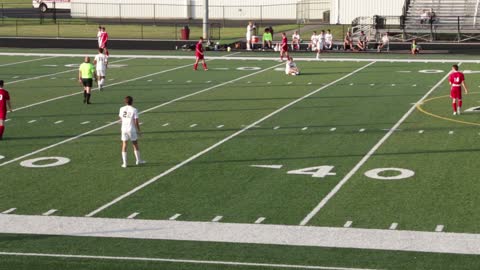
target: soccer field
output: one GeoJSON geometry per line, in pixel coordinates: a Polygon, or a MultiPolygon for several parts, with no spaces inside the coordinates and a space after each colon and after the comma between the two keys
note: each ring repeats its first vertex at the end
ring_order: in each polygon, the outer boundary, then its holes
{"type": "Polygon", "coordinates": [[[83,58],[62,50],[63,54],[4,54],[0,59],[0,73],[12,98],[14,109],[6,123],[5,139],[0,146],[0,269],[364,269],[476,269],[480,267],[480,203],[477,165],[480,118],[475,108],[480,106],[480,62],[460,56],[447,59],[422,59],[384,55],[354,59],[329,57],[321,61],[313,60],[314,55],[298,54],[297,63],[303,73],[299,76],[285,76],[283,63],[271,54],[207,54],[208,72],[192,70],[193,58],[189,55],[112,55],[104,91],[93,91],[91,106],[83,104],[77,69],[83,58]],[[134,166],[133,151],[129,145],[129,168],[121,168],[119,110],[126,95],[131,95],[140,113],[143,134],[139,141],[144,165],[134,166]],[[460,63],[471,92],[465,96],[462,115],[452,116],[447,77],[453,63],[460,63]]]}

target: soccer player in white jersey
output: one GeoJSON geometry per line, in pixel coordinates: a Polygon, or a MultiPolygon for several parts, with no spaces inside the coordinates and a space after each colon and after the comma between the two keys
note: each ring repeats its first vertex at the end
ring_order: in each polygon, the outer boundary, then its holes
{"type": "Polygon", "coordinates": [[[103,88],[104,84],[106,75],[106,71],[108,66],[108,57],[103,53],[103,49],[99,47],[98,51],[100,52],[95,56],[94,63],[96,67],[97,78],[97,82],[100,92],[103,88]]]}
{"type": "Polygon", "coordinates": [[[122,167],[125,168],[127,167],[127,144],[129,140],[132,142],[134,148],[134,152],[136,159],[136,165],[144,164],[146,162],[141,159],[140,154],[138,142],[138,136],[141,132],[139,122],[138,113],[137,109],[132,106],[133,102],[133,99],[130,95],[124,98],[125,106],[120,108],[119,115],[121,122],[122,127],[121,128],[122,152],[122,167]]]}

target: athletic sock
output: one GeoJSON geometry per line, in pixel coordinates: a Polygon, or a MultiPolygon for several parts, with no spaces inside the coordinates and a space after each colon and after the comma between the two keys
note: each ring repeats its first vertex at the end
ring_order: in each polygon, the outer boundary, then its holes
{"type": "Polygon", "coordinates": [[[103,87],[104,85],[104,81],[103,77],[100,81],[100,86],[103,87]]]}
{"type": "Polygon", "coordinates": [[[84,103],[86,103],[87,95],[87,93],[84,89],[84,95],[83,93],[84,99],[84,103]]]}
{"type": "Polygon", "coordinates": [[[459,108],[463,107],[462,106],[462,102],[463,104],[462,100],[459,100],[458,107],[459,108]]]}
{"type": "Polygon", "coordinates": [[[87,103],[90,103],[90,99],[91,95],[89,92],[87,95],[87,103]]]}
{"type": "Polygon", "coordinates": [[[198,66],[198,64],[194,64],[194,70],[197,70],[198,66]]]}
{"type": "Polygon", "coordinates": [[[2,139],[5,128],[5,126],[0,126],[0,139],[2,139]]]}
{"type": "Polygon", "coordinates": [[[141,161],[140,155],[140,151],[134,151],[134,154],[136,158],[136,161],[139,162],[141,161]]]}
{"type": "Polygon", "coordinates": [[[205,62],[203,63],[203,67],[206,71],[207,67],[207,66],[205,62]]]}
{"type": "Polygon", "coordinates": [[[126,166],[127,162],[127,152],[122,152],[122,158],[123,164],[125,164],[126,166]]]}
{"type": "Polygon", "coordinates": [[[457,112],[457,104],[456,103],[452,103],[453,111],[456,112],[457,112]]]}

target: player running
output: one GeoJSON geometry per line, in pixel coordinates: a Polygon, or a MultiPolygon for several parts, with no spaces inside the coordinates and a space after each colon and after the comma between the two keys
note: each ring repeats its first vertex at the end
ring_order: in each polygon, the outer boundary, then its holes
{"type": "Polygon", "coordinates": [[[11,106],[9,92],[4,89],[3,88],[4,84],[4,80],[0,80],[0,140],[4,139],[3,138],[3,134],[5,129],[5,126],[4,126],[7,114],[7,109],[11,112],[13,111],[11,106]]]}
{"type": "Polygon", "coordinates": [[[283,57],[286,56],[288,60],[289,55],[288,52],[288,40],[285,32],[283,33],[282,34],[282,41],[280,51],[280,55],[281,61],[283,61],[283,57]]]}
{"type": "Polygon", "coordinates": [[[134,150],[134,154],[136,158],[136,165],[147,163],[140,158],[140,154],[138,142],[138,135],[140,135],[140,127],[137,109],[132,106],[133,102],[133,98],[131,96],[127,96],[124,100],[125,106],[120,108],[119,115],[121,123],[122,156],[122,163],[121,167],[126,168],[127,166],[127,145],[129,140],[132,142],[134,150]]]}
{"type": "Polygon", "coordinates": [[[198,67],[198,64],[201,59],[203,67],[203,68],[206,72],[208,70],[204,57],[204,52],[202,42],[203,44],[203,37],[200,37],[198,43],[196,44],[196,48],[195,52],[196,60],[194,66],[194,70],[196,71],[198,67]]]}
{"type": "Polygon", "coordinates": [[[96,65],[97,82],[99,91],[101,91],[103,88],[106,76],[106,72],[108,65],[108,58],[104,53],[103,55],[103,50],[104,49],[100,48],[98,49],[99,53],[95,56],[94,63],[92,64],[96,65]]]}
{"type": "Polygon", "coordinates": [[[465,81],[464,75],[463,73],[459,71],[459,67],[456,64],[452,66],[452,73],[451,73],[449,78],[449,82],[451,86],[451,93],[450,95],[452,99],[453,115],[460,115],[461,113],[462,101],[462,85],[463,87],[466,95],[468,91],[465,81]],[[457,102],[458,100],[458,104],[457,106],[457,102]]]}
{"type": "Polygon", "coordinates": [[[79,68],[79,76],[78,78],[80,83],[83,85],[84,89],[84,96],[83,103],[86,104],[90,104],[91,90],[93,84],[93,80],[95,75],[95,69],[94,65],[90,63],[90,59],[89,57],[85,57],[84,63],[81,64],[79,68]]]}

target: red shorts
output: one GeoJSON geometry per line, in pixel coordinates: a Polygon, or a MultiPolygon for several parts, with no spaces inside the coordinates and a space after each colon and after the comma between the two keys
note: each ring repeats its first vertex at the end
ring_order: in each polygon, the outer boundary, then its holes
{"type": "Polygon", "coordinates": [[[204,55],[202,55],[196,54],[196,58],[199,60],[204,60],[204,55]]]}
{"type": "Polygon", "coordinates": [[[2,111],[0,111],[0,120],[6,120],[7,118],[7,113],[2,111]]]}
{"type": "Polygon", "coordinates": [[[288,45],[285,45],[281,47],[281,49],[283,52],[287,52],[288,50],[288,45]]]}
{"type": "Polygon", "coordinates": [[[453,87],[452,86],[450,95],[452,99],[462,99],[462,96],[461,87],[453,87]]]}

